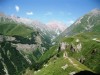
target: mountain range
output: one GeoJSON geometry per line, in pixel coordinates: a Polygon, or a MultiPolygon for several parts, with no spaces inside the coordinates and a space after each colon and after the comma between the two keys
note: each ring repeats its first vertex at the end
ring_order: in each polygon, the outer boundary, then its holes
{"type": "Polygon", "coordinates": [[[2,13],[0,13],[0,75],[73,75],[78,72],[86,70],[95,73],[100,73],[100,63],[99,65],[100,59],[99,61],[100,53],[100,11],[99,9],[95,9],[84,15],[75,21],[71,26],[67,27],[66,26],[64,23],[56,21],[48,22],[50,23],[45,24],[39,21],[15,16],[8,16],[2,13]]]}

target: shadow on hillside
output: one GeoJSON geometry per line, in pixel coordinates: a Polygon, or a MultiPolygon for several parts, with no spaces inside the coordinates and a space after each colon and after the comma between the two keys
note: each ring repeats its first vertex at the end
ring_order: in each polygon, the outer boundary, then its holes
{"type": "Polygon", "coordinates": [[[85,70],[86,71],[81,71],[73,75],[100,75],[100,74],[98,74],[85,70]]]}

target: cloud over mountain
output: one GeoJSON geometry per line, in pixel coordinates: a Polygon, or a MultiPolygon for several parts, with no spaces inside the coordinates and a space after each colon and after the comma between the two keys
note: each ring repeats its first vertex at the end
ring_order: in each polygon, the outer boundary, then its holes
{"type": "Polygon", "coordinates": [[[31,10],[30,12],[26,12],[27,15],[33,15],[33,12],[31,10]]]}
{"type": "Polygon", "coordinates": [[[18,13],[20,9],[20,8],[17,4],[15,7],[15,8],[18,13]]]}

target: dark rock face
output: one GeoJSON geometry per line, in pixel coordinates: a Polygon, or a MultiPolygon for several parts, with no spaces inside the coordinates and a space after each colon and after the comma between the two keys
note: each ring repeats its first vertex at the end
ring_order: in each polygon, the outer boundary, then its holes
{"type": "Polygon", "coordinates": [[[71,44],[70,49],[72,52],[75,52],[75,50],[73,46],[71,44]]]}
{"type": "Polygon", "coordinates": [[[95,54],[97,51],[95,48],[91,53],[91,54],[95,54]]]}

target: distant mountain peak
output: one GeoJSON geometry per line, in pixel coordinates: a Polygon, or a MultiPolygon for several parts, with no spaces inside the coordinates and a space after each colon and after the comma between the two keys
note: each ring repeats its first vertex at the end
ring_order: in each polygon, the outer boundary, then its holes
{"type": "Polygon", "coordinates": [[[92,15],[100,14],[100,9],[96,8],[94,9],[89,13],[92,13],[92,15]]]}
{"type": "Polygon", "coordinates": [[[70,36],[75,35],[81,33],[83,33],[88,32],[86,33],[91,32],[99,34],[97,33],[100,32],[100,10],[98,9],[93,9],[93,10],[86,14],[82,16],[74,22],[71,26],[66,29],[65,28],[65,32],[64,30],[60,36],[70,36]]]}
{"type": "Polygon", "coordinates": [[[52,21],[48,23],[47,22],[47,26],[52,30],[56,30],[57,29],[61,31],[61,32],[65,30],[67,28],[66,24],[63,23],[59,21],[52,21]]]}
{"type": "Polygon", "coordinates": [[[93,12],[100,11],[100,9],[96,8],[91,11],[93,12]]]}

